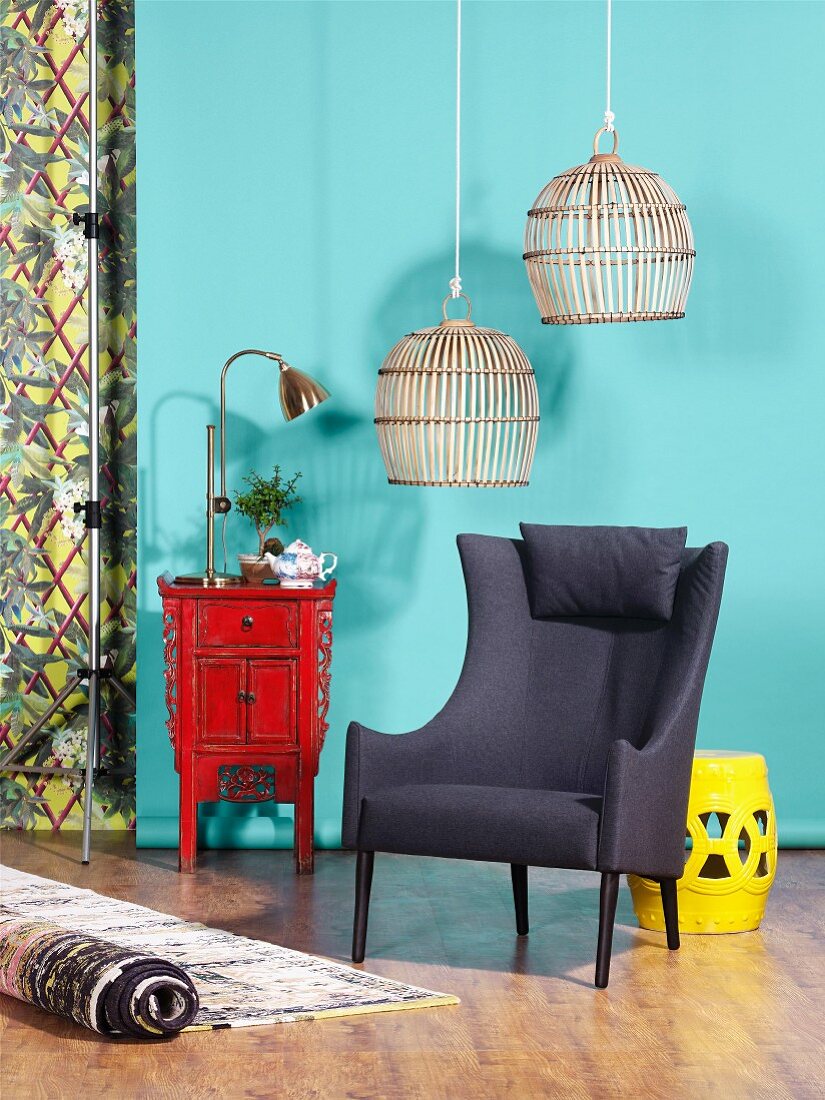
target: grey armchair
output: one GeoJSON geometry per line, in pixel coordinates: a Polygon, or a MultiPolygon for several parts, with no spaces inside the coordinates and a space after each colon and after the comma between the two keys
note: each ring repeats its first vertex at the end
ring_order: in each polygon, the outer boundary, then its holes
{"type": "MultiPolygon", "coordinates": [[[[443,710],[423,728],[403,735],[385,735],[351,722],[347,739],[343,831],[344,846],[358,851],[352,960],[363,961],[375,851],[511,863],[517,934],[528,933],[527,872],[528,865],[601,871],[600,913],[595,983],[607,986],[620,874],[633,873],[660,881],[670,949],[679,948],[676,882],[683,872],[686,813],[699,708],[722,592],[728,546],[717,542],[700,549],[684,548],[684,529],[677,545],[670,618],[638,617],[630,600],[630,615],[580,613],[572,615],[542,615],[536,607],[535,577],[524,541],[476,535],[458,536],[469,604],[468,646],[460,680],[443,710]]],[[[587,566],[592,545],[585,532],[638,529],[540,528],[570,533],[575,553],[587,566]]]]}

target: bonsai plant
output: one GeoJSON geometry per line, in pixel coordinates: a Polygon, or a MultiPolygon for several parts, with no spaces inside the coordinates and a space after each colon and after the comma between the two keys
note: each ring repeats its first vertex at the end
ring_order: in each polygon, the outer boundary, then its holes
{"type": "Polygon", "coordinates": [[[302,475],[297,471],[290,479],[283,476],[279,465],[274,465],[272,478],[266,479],[252,470],[243,480],[248,487],[245,491],[234,493],[237,511],[252,522],[257,532],[259,545],[257,559],[250,561],[254,556],[240,556],[242,574],[249,580],[262,580],[272,575],[264,559],[264,554],[268,552],[276,556],[283,551],[283,544],[278,538],[267,538],[274,527],[288,525],[283,513],[302,500],[296,491],[296,484],[302,475]]]}

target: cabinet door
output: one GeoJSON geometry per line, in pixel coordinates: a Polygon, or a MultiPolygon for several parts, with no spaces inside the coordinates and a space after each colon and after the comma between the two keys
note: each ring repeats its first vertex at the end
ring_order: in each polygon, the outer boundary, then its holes
{"type": "Polygon", "coordinates": [[[241,659],[206,658],[196,661],[196,693],[198,711],[196,737],[201,744],[218,746],[242,744],[245,739],[247,706],[244,700],[245,696],[246,662],[241,659]]]}
{"type": "Polygon", "coordinates": [[[292,660],[259,660],[251,659],[247,661],[248,668],[247,739],[250,744],[294,744],[296,740],[296,662],[292,660]]]}

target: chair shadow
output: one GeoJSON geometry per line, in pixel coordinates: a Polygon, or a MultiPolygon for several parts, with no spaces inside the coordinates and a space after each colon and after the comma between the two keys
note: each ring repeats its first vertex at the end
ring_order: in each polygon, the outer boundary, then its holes
{"type": "MultiPolygon", "coordinates": [[[[553,870],[534,869],[530,890],[531,932],[524,938],[516,935],[509,878],[505,868],[461,861],[421,860],[417,868],[410,857],[386,857],[377,863],[372,895],[365,970],[369,971],[371,961],[383,961],[554,978],[587,988],[593,988],[599,909],[599,885],[594,872],[594,886],[567,886],[553,870]],[[433,882],[426,882],[430,865],[433,882]],[[442,881],[446,870],[451,883],[442,881]],[[425,882],[415,881],[421,872],[425,882]]],[[[285,918],[284,928],[298,930],[295,939],[282,939],[282,945],[350,964],[352,907],[338,904],[343,896],[349,902],[354,884],[354,861],[348,852],[317,852],[315,875],[311,879],[292,878],[290,852],[272,853],[285,878],[281,878],[276,898],[269,899],[273,880],[272,860],[255,851],[224,853],[211,850],[203,853],[202,870],[219,877],[223,861],[230,859],[249,887],[244,896],[245,904],[236,906],[225,928],[236,934],[268,939],[260,924],[268,917],[285,918]],[[321,925],[312,916],[322,909],[321,925]]],[[[612,959],[644,946],[667,952],[665,935],[637,928],[628,888],[620,891],[612,959]]]]}
{"type": "MultiPolygon", "coordinates": [[[[399,921],[404,945],[421,945],[421,949],[405,949],[400,940],[382,938],[387,925],[381,914],[381,886],[373,889],[370,930],[364,967],[369,970],[370,960],[395,961],[411,964],[439,962],[455,970],[476,970],[555,979],[586,988],[594,988],[593,973],[595,968],[599,906],[599,886],[530,891],[531,932],[523,937],[516,935],[511,897],[504,897],[490,884],[483,927],[475,923],[469,928],[460,921],[449,922],[435,914],[439,943],[438,959],[426,956],[427,949],[433,946],[430,914],[423,908],[413,921],[399,921]],[[583,969],[590,971],[585,978],[576,973],[583,969]]],[[[668,952],[664,934],[646,931],[636,926],[628,891],[622,890],[613,937],[612,961],[644,945],[668,952]]]]}

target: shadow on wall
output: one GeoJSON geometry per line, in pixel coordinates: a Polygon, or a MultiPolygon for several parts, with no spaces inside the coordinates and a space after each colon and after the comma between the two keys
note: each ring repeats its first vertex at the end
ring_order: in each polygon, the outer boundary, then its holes
{"type": "Polygon", "coordinates": [[[160,813],[165,797],[172,810],[164,808],[163,812],[177,812],[177,776],[174,769],[174,758],[166,726],[167,713],[164,692],[164,666],[162,636],[162,613],[139,608],[139,630],[143,641],[140,657],[140,674],[138,683],[139,733],[138,777],[142,803],[141,814],[160,813]],[[158,799],[162,806],[145,806],[154,798],[158,799]],[[145,643],[145,639],[151,639],[151,645],[145,643]]]}
{"type": "MultiPolygon", "coordinates": [[[[347,628],[359,632],[400,613],[414,597],[412,580],[416,572],[425,521],[424,503],[418,493],[400,491],[389,486],[375,435],[371,406],[355,411],[333,394],[334,399],[306,418],[300,461],[306,500],[295,512],[288,530],[282,533],[285,542],[297,536],[311,543],[315,552],[334,551],[340,557],[340,570],[347,580],[337,598],[355,613],[346,615],[347,628]]],[[[259,455],[262,466],[271,452],[269,446],[259,455]]]]}
{"type": "MultiPolygon", "coordinates": [[[[299,466],[304,476],[300,487],[306,499],[290,516],[290,527],[279,532],[286,543],[297,536],[312,542],[314,550],[335,550],[346,569],[348,596],[360,609],[352,624],[364,629],[377,619],[385,619],[388,607],[398,613],[412,596],[411,581],[422,536],[423,507],[418,494],[390,491],[379,452],[371,414],[349,410],[333,394],[333,400],[300,419],[301,460],[294,462],[288,456],[295,451],[296,427],[278,423],[281,414],[273,403],[273,432],[268,432],[247,418],[227,411],[227,488],[231,497],[249,468],[267,472],[277,460],[288,470],[299,466]]],[[[205,566],[205,520],[203,498],[188,499],[172,526],[160,524],[160,477],[175,475],[156,461],[143,477],[147,514],[141,549],[143,566],[154,576],[153,569],[200,570],[205,566]]],[[[150,453],[161,455],[162,425],[185,411],[206,423],[218,423],[220,409],[215,402],[178,390],[160,399],[151,412],[150,453]]],[[[230,572],[237,571],[234,551],[252,549],[252,534],[234,510],[230,513],[227,564],[230,572]]],[[[222,521],[218,518],[215,525],[215,567],[223,568],[222,521]]],[[[201,438],[204,493],[206,474],[206,431],[201,438]]],[[[216,437],[216,493],[219,489],[219,441],[216,437]]],[[[310,364],[308,372],[323,377],[325,372],[310,364]]]]}
{"type": "MultiPolygon", "coordinates": [[[[220,408],[216,400],[178,389],[162,397],[155,404],[150,415],[149,444],[152,465],[140,468],[146,519],[141,530],[141,560],[144,568],[160,567],[177,573],[203,571],[206,561],[206,532],[205,501],[207,470],[207,424],[216,425],[214,466],[215,492],[220,493],[220,408]],[[161,505],[163,479],[176,479],[176,470],[163,463],[164,440],[174,437],[176,424],[191,420],[198,426],[193,437],[194,451],[190,465],[201,471],[194,477],[202,491],[186,497],[186,503],[175,515],[175,525],[164,524],[161,505]]],[[[251,468],[268,473],[280,448],[280,435],[277,448],[273,446],[273,435],[283,427],[278,407],[277,382],[267,377],[267,396],[271,409],[273,432],[246,418],[231,411],[231,394],[227,402],[226,422],[227,454],[227,492],[231,499],[242,486],[242,478],[251,468]]],[[[222,519],[215,517],[215,563],[217,569],[223,569],[222,519]]],[[[230,572],[237,572],[237,563],[228,544],[227,566],[230,572]]],[[[255,549],[249,533],[244,530],[242,551],[255,549]]],[[[215,368],[215,391],[219,384],[219,363],[215,368]]],[[[239,518],[232,508],[230,520],[239,518]]],[[[271,373],[269,363],[262,368],[271,373]]]]}
{"type": "MultiPolygon", "coordinates": [[[[439,323],[446,276],[451,270],[452,254],[445,252],[413,267],[400,276],[374,310],[366,343],[370,353],[361,366],[365,402],[356,410],[339,399],[331,401],[301,425],[310,443],[300,461],[311,502],[296,510],[293,530],[307,530],[316,552],[331,549],[341,554],[347,590],[340,593],[348,608],[357,608],[357,614],[345,616],[348,630],[365,631],[401,613],[413,599],[420,555],[428,521],[440,513],[429,502],[451,493],[464,493],[462,504],[476,496],[481,506],[494,502],[490,491],[425,489],[389,486],[378,446],[373,417],[373,397],[379,367],[394,344],[413,329],[439,323]]],[[[520,257],[482,245],[470,244],[464,249],[464,264],[479,292],[474,304],[474,320],[507,331],[519,342],[535,368],[543,418],[538,441],[539,453],[556,446],[566,423],[573,367],[568,334],[561,331],[549,342],[545,327],[540,324],[520,257]]],[[[271,445],[268,440],[256,457],[261,467],[270,461],[271,445]]],[[[325,378],[325,364],[307,364],[309,372],[325,378]]]]}
{"type": "MultiPolygon", "coordinates": [[[[141,467],[141,498],[143,502],[142,523],[139,531],[141,568],[153,576],[156,566],[168,571],[201,570],[205,568],[206,551],[205,542],[206,440],[205,424],[218,422],[219,408],[215,402],[187,391],[175,390],[158,399],[152,408],[149,424],[149,465],[141,467]],[[200,437],[203,475],[203,495],[196,497],[188,496],[184,506],[177,512],[174,525],[163,524],[161,518],[161,483],[164,478],[176,478],[175,469],[163,462],[164,440],[174,437],[174,420],[186,417],[203,423],[205,429],[200,437]]],[[[192,455],[193,464],[197,461],[197,455],[192,455]]]]}
{"type": "MultiPolygon", "coordinates": [[[[230,496],[250,467],[264,472],[278,461],[302,469],[305,503],[295,509],[284,538],[303,536],[318,551],[330,549],[340,554],[352,599],[358,602],[358,628],[368,628],[377,619],[385,620],[389,608],[398,614],[414,595],[412,586],[428,513],[426,497],[414,488],[388,486],[374,430],[372,397],[378,369],[392,346],[414,328],[438,324],[452,255],[446,252],[418,264],[398,278],[374,312],[367,343],[371,353],[361,367],[369,386],[363,406],[354,409],[333,393],[333,400],[292,425],[281,424],[274,391],[265,398],[274,404],[271,431],[229,410],[227,414],[227,480],[230,496]]],[[[573,359],[568,332],[556,329],[551,340],[538,319],[520,257],[473,242],[463,250],[467,290],[478,289],[473,300],[474,320],[509,333],[521,346],[535,368],[542,416],[536,453],[543,455],[558,445],[567,423],[573,377],[573,359]]],[[[148,513],[142,540],[143,568],[202,569],[205,561],[203,502],[188,498],[173,527],[160,523],[160,477],[175,475],[156,461],[144,478],[148,513]]],[[[152,456],[162,454],[161,442],[170,422],[185,416],[203,424],[219,422],[219,407],[214,400],[175,390],[158,401],[151,412],[150,445],[152,456]]],[[[235,551],[249,549],[249,535],[233,511],[229,517],[228,568],[235,570],[235,551]]],[[[300,364],[312,375],[329,382],[330,362],[300,364]]],[[[206,433],[197,433],[199,451],[191,458],[205,467],[206,433]]],[[[216,564],[222,565],[221,520],[216,521],[216,564]]],[[[461,301],[450,306],[451,315],[458,314],[461,301]]],[[[267,372],[267,363],[255,368],[267,372]]]]}
{"type": "Polygon", "coordinates": [[[786,277],[754,278],[754,272],[786,272],[778,241],[784,251],[785,230],[777,223],[772,231],[764,231],[765,211],[755,200],[748,206],[745,195],[734,207],[725,194],[705,186],[702,194],[690,209],[696,238],[697,259],[688,307],[702,316],[702,324],[680,330],[679,337],[699,366],[705,358],[714,363],[719,355],[724,354],[725,371],[738,370],[750,374],[753,362],[782,362],[784,371],[796,368],[795,352],[802,329],[794,320],[793,283],[786,277]],[[736,345],[741,354],[733,358],[726,349],[736,345]],[[725,241],[725,248],[711,247],[714,241],[725,241]],[[754,226],[763,226],[763,231],[754,233],[754,226]]]}

